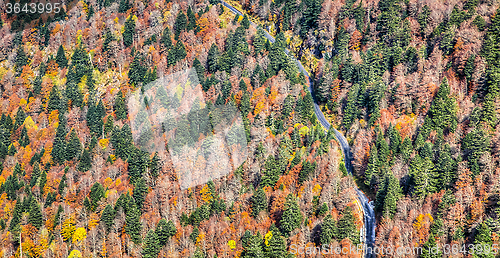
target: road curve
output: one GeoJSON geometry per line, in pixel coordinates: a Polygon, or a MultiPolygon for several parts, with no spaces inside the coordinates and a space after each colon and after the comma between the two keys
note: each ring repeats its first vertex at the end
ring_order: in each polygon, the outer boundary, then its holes
{"type": "MultiPolygon", "coordinates": [[[[375,226],[376,228],[375,214],[373,208],[365,194],[360,189],[356,188],[357,195],[363,209],[364,215],[364,233],[365,243],[369,250],[373,250],[375,239],[375,226]]],[[[285,53],[293,59],[302,73],[309,79],[309,90],[313,99],[314,107],[314,111],[319,122],[325,129],[329,130],[331,126],[325,117],[317,103],[313,90],[313,81],[301,63],[294,56],[289,54],[289,50],[285,48],[285,53]]],[[[336,137],[342,149],[344,157],[344,163],[349,174],[352,175],[352,154],[347,139],[337,130],[333,128],[336,137]]],[[[241,12],[226,2],[221,0],[222,4],[231,11],[236,14],[243,16],[241,12]]],[[[272,44],[275,40],[266,30],[262,30],[265,32],[265,36],[272,44]]],[[[366,252],[364,257],[370,258],[376,256],[370,252],[366,252]]],[[[257,25],[250,21],[252,26],[257,27],[257,25]]]]}

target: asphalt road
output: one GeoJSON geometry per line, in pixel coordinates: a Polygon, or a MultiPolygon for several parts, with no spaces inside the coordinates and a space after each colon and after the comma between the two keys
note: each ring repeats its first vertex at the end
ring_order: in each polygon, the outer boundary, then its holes
{"type": "MultiPolygon", "coordinates": [[[[356,187],[357,194],[364,213],[364,234],[366,246],[373,250],[375,239],[375,226],[376,228],[375,214],[372,205],[364,193],[356,187]]],[[[303,66],[300,61],[296,60],[292,55],[289,55],[289,50],[285,48],[285,53],[293,59],[302,73],[307,77],[310,83],[309,90],[313,98],[314,110],[318,120],[322,126],[328,130],[331,126],[320,109],[319,105],[318,105],[313,93],[313,81],[303,66]]],[[[333,128],[336,137],[342,149],[344,156],[344,163],[349,174],[352,175],[352,154],[347,139],[337,130],[333,128]]],[[[223,1],[221,1],[222,4],[234,13],[243,16],[243,14],[234,7],[223,1]]],[[[264,29],[265,36],[272,44],[276,40],[264,29]]],[[[365,257],[370,258],[375,256],[373,253],[365,253],[365,257]]],[[[252,26],[257,27],[256,23],[250,22],[252,26]]]]}

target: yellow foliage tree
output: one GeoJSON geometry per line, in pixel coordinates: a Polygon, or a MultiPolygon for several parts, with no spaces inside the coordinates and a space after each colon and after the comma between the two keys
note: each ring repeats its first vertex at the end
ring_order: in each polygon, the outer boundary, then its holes
{"type": "Polygon", "coordinates": [[[86,239],[87,233],[85,229],[86,228],[80,227],[77,229],[76,229],[73,235],[72,242],[77,245],[81,245],[82,241],[86,239]]]}
{"type": "Polygon", "coordinates": [[[75,220],[74,216],[72,216],[64,220],[61,231],[64,241],[68,241],[69,240],[72,238],[75,231],[75,220]]]}
{"type": "Polygon", "coordinates": [[[209,189],[208,185],[205,185],[200,192],[201,194],[202,200],[206,203],[210,202],[213,198],[210,188],[209,189]]]}
{"type": "Polygon", "coordinates": [[[70,258],[81,258],[82,256],[81,252],[78,250],[72,250],[69,256],[67,257],[70,258]]]}

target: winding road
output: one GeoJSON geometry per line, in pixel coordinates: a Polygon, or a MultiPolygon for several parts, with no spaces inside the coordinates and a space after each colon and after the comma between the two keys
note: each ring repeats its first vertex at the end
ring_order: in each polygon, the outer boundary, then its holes
{"type": "MultiPolygon", "coordinates": [[[[372,205],[364,193],[356,187],[358,199],[363,209],[364,217],[364,229],[362,235],[363,241],[366,246],[367,250],[373,250],[375,239],[375,229],[376,225],[374,209],[372,205]]],[[[314,111],[319,122],[328,131],[332,125],[327,121],[318,104],[313,93],[313,81],[301,63],[294,56],[290,54],[288,49],[285,49],[285,53],[293,59],[302,73],[309,79],[309,90],[313,99],[314,107],[314,111]]],[[[333,128],[336,137],[342,149],[344,157],[344,163],[349,174],[352,175],[352,154],[347,139],[337,130],[333,128]]],[[[243,16],[241,12],[229,4],[221,0],[222,4],[235,14],[243,16]]],[[[275,40],[266,30],[263,30],[267,39],[274,44],[275,40]]],[[[370,258],[376,256],[371,252],[365,252],[365,257],[370,258]]],[[[256,24],[250,21],[250,24],[255,27],[259,27],[256,24]]]]}

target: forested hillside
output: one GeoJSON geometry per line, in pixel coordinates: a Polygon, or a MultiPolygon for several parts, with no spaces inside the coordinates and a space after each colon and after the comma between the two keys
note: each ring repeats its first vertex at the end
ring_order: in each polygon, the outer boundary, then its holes
{"type": "MultiPolygon", "coordinates": [[[[2,95],[0,125],[0,253],[9,257],[37,257],[293,257],[291,246],[319,246],[323,244],[346,246],[359,243],[363,215],[356,200],[355,183],[374,201],[377,217],[377,246],[430,247],[447,244],[479,244],[490,246],[499,243],[499,176],[500,132],[498,127],[500,68],[500,10],[496,1],[408,1],[389,0],[373,1],[289,0],[227,1],[245,13],[244,17],[234,15],[216,1],[79,1],[46,24],[2,14],[0,34],[0,88],[2,95]],[[173,160],[183,146],[196,146],[195,141],[206,139],[225,111],[235,108],[241,114],[248,155],[242,164],[225,175],[185,190],[173,160]],[[153,93],[166,112],[181,111],[187,114],[162,125],[166,136],[165,151],[145,151],[135,137],[139,129],[132,124],[138,112],[129,108],[129,97],[138,92],[153,93]],[[313,98],[332,124],[344,133],[352,146],[354,177],[348,176],[333,131],[324,132],[313,113],[313,98]],[[199,84],[181,88],[172,97],[150,87],[153,82],[188,69],[195,70],[199,84]],[[314,96],[307,89],[309,82],[283,50],[288,49],[312,75],[314,96]],[[197,87],[204,98],[204,105],[186,105],[197,87]],[[196,117],[205,117],[214,126],[199,133],[192,128],[202,128],[196,117]],[[275,44],[266,40],[263,28],[277,38],[275,44]],[[250,19],[260,27],[250,26],[250,19]]],[[[212,153],[200,152],[199,161],[206,163],[212,153]]],[[[446,254],[424,252],[421,257],[441,257],[446,254]]],[[[471,257],[495,257],[491,254],[475,254],[471,257]]],[[[452,257],[470,257],[462,251],[452,257]]],[[[145,115],[153,122],[157,115],[145,115]]]]}
{"type": "MultiPolygon", "coordinates": [[[[429,247],[447,244],[484,244],[490,246],[497,244],[499,231],[498,188],[500,143],[498,122],[499,104],[499,76],[500,10],[496,1],[469,0],[465,1],[401,1],[395,0],[338,2],[326,0],[310,1],[238,1],[248,14],[257,16],[262,25],[278,35],[282,34],[289,41],[290,48],[315,77],[315,98],[323,105],[322,109],[339,128],[345,131],[353,146],[354,164],[358,185],[373,197],[378,217],[377,244],[384,246],[420,246],[429,247]]],[[[443,253],[433,255],[426,253],[421,257],[443,257],[443,253]]]]}
{"type": "MultiPolygon", "coordinates": [[[[307,88],[307,81],[284,51],[287,39],[279,36],[274,44],[264,39],[262,30],[250,26],[248,17],[236,17],[216,3],[207,2],[107,0],[103,1],[80,1],[56,18],[40,23],[2,14],[0,34],[0,89],[2,94],[0,126],[0,158],[2,171],[0,177],[0,254],[5,257],[159,257],[290,257],[290,245],[311,246],[332,242],[334,246],[359,243],[363,216],[356,199],[355,182],[347,174],[333,131],[325,132],[317,122],[313,110],[313,99],[307,88]],[[242,164],[228,174],[184,190],[171,158],[184,146],[193,146],[193,140],[208,138],[212,127],[205,127],[200,135],[193,128],[202,126],[196,116],[207,118],[214,128],[225,109],[236,107],[242,118],[248,155],[242,164]],[[170,140],[163,143],[168,151],[146,152],[136,138],[138,128],[132,123],[139,114],[130,107],[130,97],[137,92],[155,92],[154,98],[166,112],[184,110],[187,116],[171,119],[162,125],[170,140]],[[165,93],[162,88],[152,91],[151,84],[166,77],[193,68],[200,84],[177,89],[173,97],[165,93]],[[200,88],[204,103],[186,108],[194,88],[200,88]]],[[[211,156],[210,152],[198,156],[202,163],[211,156]]],[[[154,122],[155,114],[146,118],[154,122]]]]}

